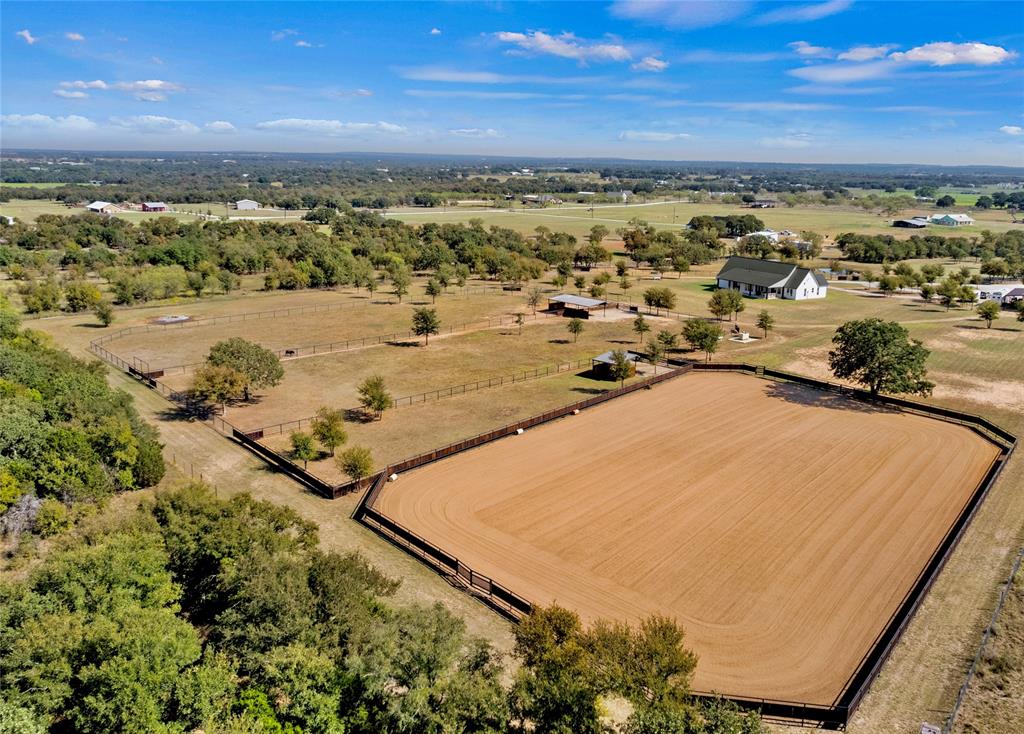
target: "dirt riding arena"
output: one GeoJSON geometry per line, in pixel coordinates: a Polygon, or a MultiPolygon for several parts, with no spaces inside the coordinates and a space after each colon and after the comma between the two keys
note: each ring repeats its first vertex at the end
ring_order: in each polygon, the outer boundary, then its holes
{"type": "Polygon", "coordinates": [[[830,705],[836,701],[998,454],[995,447],[968,429],[929,418],[879,408],[794,385],[721,373],[688,375],[414,470],[385,486],[375,508],[536,604],[556,602],[579,611],[586,620],[603,617],[632,621],[654,613],[675,617],[687,630],[687,644],[699,653],[695,690],[830,705]]]}

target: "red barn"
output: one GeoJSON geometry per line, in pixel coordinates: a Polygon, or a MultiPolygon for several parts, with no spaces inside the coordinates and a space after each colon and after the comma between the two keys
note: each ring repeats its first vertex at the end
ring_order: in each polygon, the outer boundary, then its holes
{"type": "Polygon", "coordinates": [[[164,202],[143,202],[142,207],[142,211],[147,212],[162,212],[167,211],[168,207],[164,202]]]}

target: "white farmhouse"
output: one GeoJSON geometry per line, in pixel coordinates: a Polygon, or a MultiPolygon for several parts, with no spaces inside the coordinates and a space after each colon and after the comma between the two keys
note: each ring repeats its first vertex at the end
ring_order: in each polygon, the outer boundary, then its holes
{"type": "Polygon", "coordinates": [[[776,298],[798,300],[826,298],[828,285],[824,276],[810,269],[777,261],[734,256],[729,258],[717,277],[718,288],[738,290],[744,296],[769,299],[776,298]]]}
{"type": "Polygon", "coordinates": [[[244,199],[235,202],[236,210],[255,210],[260,209],[260,204],[256,201],[248,199],[244,199]]]}
{"type": "Polygon", "coordinates": [[[976,220],[965,214],[955,213],[957,214],[945,213],[940,215],[933,215],[929,221],[933,224],[956,227],[963,226],[969,226],[974,224],[976,220]]]}

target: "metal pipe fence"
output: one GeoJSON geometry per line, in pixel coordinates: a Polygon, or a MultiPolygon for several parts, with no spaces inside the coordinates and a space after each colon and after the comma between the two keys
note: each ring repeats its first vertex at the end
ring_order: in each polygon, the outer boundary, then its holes
{"type": "Polygon", "coordinates": [[[969,667],[964,681],[959,690],[953,707],[942,729],[943,734],[951,734],[967,692],[976,672],[989,640],[995,630],[997,622],[1007,598],[1014,584],[1020,582],[1016,579],[1024,559],[1024,548],[1020,548],[1000,594],[992,615],[983,635],[976,653],[969,667]]]}
{"type": "MultiPolygon", "coordinates": [[[[420,339],[420,336],[410,330],[400,332],[304,345],[287,347],[271,351],[282,360],[323,355],[354,350],[412,339],[420,339]]],[[[444,326],[439,330],[438,335],[448,335],[518,324],[516,314],[507,314],[474,321],[470,321],[444,326]]],[[[148,361],[135,356],[129,356],[130,364],[148,376],[159,377],[189,373],[204,365],[205,361],[166,366],[153,368],[148,361]]],[[[524,323],[558,316],[542,311],[523,315],[524,323]]],[[[97,339],[89,343],[94,352],[111,339],[104,336],[103,341],[97,339]]],[[[129,364],[128,359],[117,357],[122,363],[129,364]]]]}
{"type": "MultiPolygon", "coordinates": [[[[489,378],[396,398],[392,402],[392,408],[439,400],[471,393],[484,389],[516,384],[553,375],[561,374],[590,365],[591,359],[582,359],[566,363],[542,367],[506,375],[489,378]]],[[[259,434],[263,437],[275,435],[302,429],[309,426],[314,417],[310,416],[302,418],[250,429],[249,435],[259,434]]]]}

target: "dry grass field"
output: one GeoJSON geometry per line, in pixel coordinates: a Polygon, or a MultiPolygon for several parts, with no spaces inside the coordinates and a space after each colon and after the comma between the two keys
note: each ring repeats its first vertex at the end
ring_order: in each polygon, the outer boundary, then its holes
{"type": "MultiPolygon", "coordinates": [[[[749,301],[738,322],[757,337],[753,322],[762,307],[775,314],[777,326],[768,339],[745,344],[724,341],[715,361],[746,361],[818,376],[827,376],[826,357],[834,329],[845,320],[871,316],[902,321],[933,352],[928,363],[931,378],[937,382],[934,403],[985,415],[1019,435],[1024,435],[1024,328],[1008,312],[988,330],[969,308],[949,310],[911,297],[884,298],[844,292],[851,284],[833,289],[825,302],[749,301]]],[[[849,731],[864,734],[916,731],[921,721],[944,721],[992,610],[997,590],[1024,535],[1024,455],[1017,451],[850,724],[849,731]]],[[[354,497],[328,502],[305,492],[202,424],[183,422],[160,396],[123,375],[110,378],[133,393],[149,419],[157,423],[171,453],[195,463],[226,492],[250,490],[267,499],[290,504],[323,527],[325,542],[333,547],[358,548],[380,566],[406,578],[405,593],[423,602],[441,601],[505,651],[511,645],[508,628],[488,610],[457,593],[399,552],[346,519],[354,497]]],[[[567,374],[396,410],[378,422],[349,424],[350,444],[371,446],[376,460],[383,464],[580,398],[611,385],[567,374]]],[[[164,314],[188,314],[195,318],[365,300],[366,294],[347,289],[336,291],[264,292],[254,290],[117,309],[117,321],[111,330],[97,328],[92,314],[64,314],[25,322],[86,358],[88,341],[123,326],[142,324],[164,314]]],[[[680,296],[678,310],[707,316],[708,285],[721,262],[697,268],[678,279],[671,273],[657,284],[671,287],[680,296]]],[[[1011,684],[1005,693],[989,694],[971,722],[977,731],[994,731],[1012,708],[1006,705],[1021,688],[1011,684]]],[[[432,389],[465,381],[462,369],[474,363],[455,361],[444,375],[423,372],[415,390],[432,389]]],[[[490,375],[510,372],[506,352],[497,352],[490,361],[490,375]]],[[[633,301],[654,281],[634,275],[633,301]]],[[[326,460],[315,470],[321,475],[334,469],[326,460]]],[[[429,350],[397,347],[390,350],[421,354],[429,350]]],[[[412,298],[422,301],[422,283],[416,283],[412,298]]],[[[744,434],[749,428],[744,422],[729,436],[744,434]]],[[[636,338],[624,327],[624,340],[636,338]]],[[[229,420],[243,412],[231,408],[229,420]]],[[[337,407],[353,404],[347,396],[337,407]]]]}
{"type": "MultiPolygon", "coordinates": [[[[367,377],[381,374],[394,398],[530,369],[585,359],[617,346],[637,345],[628,320],[589,322],[576,343],[565,330],[565,320],[552,318],[526,324],[521,335],[515,326],[480,330],[432,339],[428,347],[421,340],[380,345],[346,352],[284,360],[285,376],[279,385],[263,392],[251,403],[241,403],[228,409],[227,419],[246,431],[271,424],[309,417],[324,405],[334,408],[354,409],[358,407],[357,385],[367,377]]],[[[191,381],[189,373],[167,376],[163,381],[175,390],[187,389],[191,381]]],[[[403,408],[386,416],[385,421],[405,421],[403,408]]],[[[516,401],[515,390],[502,392],[501,400],[516,401]]],[[[459,425],[458,430],[467,431],[469,426],[459,425]]],[[[563,402],[572,402],[569,392],[563,402]]]]}
{"type": "Polygon", "coordinates": [[[147,361],[151,370],[203,361],[215,343],[235,336],[253,341],[273,351],[398,333],[407,334],[411,327],[414,308],[426,306],[435,308],[445,330],[464,323],[478,323],[489,318],[507,316],[517,310],[529,314],[523,295],[493,290],[470,296],[453,293],[441,296],[434,305],[417,295],[400,303],[379,295],[371,299],[363,294],[350,294],[315,305],[337,309],[285,317],[271,316],[225,323],[185,325],[127,335],[111,342],[107,347],[124,358],[131,356],[147,361]]]}
{"type": "MultiPolygon", "coordinates": [[[[831,238],[845,231],[866,234],[893,234],[902,238],[909,236],[906,230],[894,230],[890,223],[893,217],[853,207],[837,206],[804,206],[754,210],[746,207],[715,202],[699,203],[672,203],[653,202],[624,205],[596,205],[591,213],[587,207],[575,204],[534,209],[474,209],[460,210],[410,209],[389,211],[387,215],[412,224],[431,222],[455,223],[481,218],[486,226],[501,226],[531,235],[538,226],[570,233],[583,239],[594,224],[603,224],[612,230],[624,226],[633,218],[639,218],[661,228],[683,228],[694,215],[722,216],[752,214],[764,221],[766,226],[778,230],[813,230],[831,238]]],[[[976,226],[954,229],[938,226],[928,227],[926,233],[953,236],[975,235],[986,229],[999,232],[1024,226],[1013,224],[1009,214],[999,210],[975,211],[967,207],[960,207],[977,220],[976,226]]],[[[933,212],[935,208],[902,212],[897,218],[933,212]]]]}
{"type": "Polygon", "coordinates": [[[966,429],[930,419],[873,408],[795,386],[728,374],[687,376],[408,473],[383,490],[377,509],[536,603],[563,603],[590,619],[601,617],[634,621],[653,612],[677,618],[687,630],[688,643],[701,655],[694,684],[698,690],[826,704],[834,702],[996,456],[995,447],[966,429]],[[723,432],[723,426],[743,427],[740,432],[723,432]]]}

